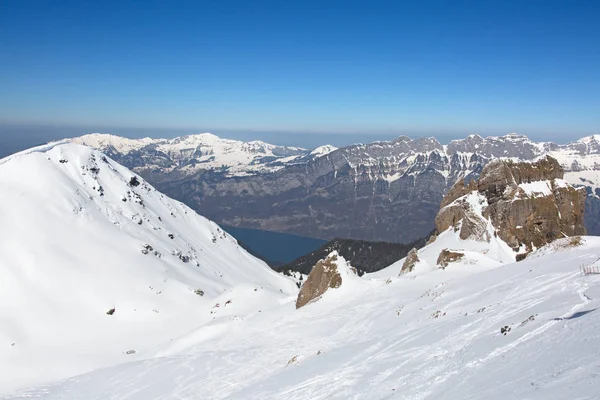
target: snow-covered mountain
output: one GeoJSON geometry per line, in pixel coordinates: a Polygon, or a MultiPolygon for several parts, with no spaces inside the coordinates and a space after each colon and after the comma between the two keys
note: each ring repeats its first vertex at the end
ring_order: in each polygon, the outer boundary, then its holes
{"type": "MultiPolygon", "coordinates": [[[[57,143],[37,148],[0,160],[0,330],[0,392],[71,376],[102,367],[150,357],[201,326],[209,326],[205,336],[217,335],[234,320],[250,319],[298,293],[294,283],[271,270],[268,266],[239,247],[235,240],[214,223],[198,215],[187,206],[160,193],[139,176],[96,150],[71,143],[57,143]]],[[[135,147],[138,143],[120,141],[122,151],[135,147]]]]}
{"type": "MultiPolygon", "coordinates": [[[[220,156],[227,153],[222,145],[212,147],[204,157],[215,157],[213,162],[202,162],[208,158],[199,158],[193,162],[188,158],[197,150],[189,150],[186,157],[177,148],[140,141],[136,151],[128,140],[98,135],[86,136],[75,140],[106,151],[118,161],[138,172],[162,191],[184,202],[213,220],[227,225],[278,231],[325,239],[337,237],[407,243],[427,235],[433,228],[433,221],[445,192],[460,178],[476,178],[485,164],[496,157],[527,161],[549,155],[559,160],[566,172],[565,178],[570,184],[588,187],[586,226],[590,233],[600,235],[600,136],[591,136],[566,145],[559,145],[549,142],[536,143],[522,135],[510,134],[498,137],[482,137],[473,135],[444,145],[434,138],[411,139],[403,136],[393,141],[354,145],[336,149],[331,146],[323,146],[310,152],[294,148],[281,148],[255,153],[240,150],[245,145],[238,141],[231,149],[238,156],[220,156]],[[218,161],[232,157],[237,161],[218,161]],[[110,140],[118,142],[110,146],[110,140]]],[[[172,141],[199,141],[205,134],[172,141]]],[[[210,136],[212,142],[225,143],[233,142],[210,136]]],[[[182,148],[197,149],[191,145],[182,148]]]]}
{"type": "Polygon", "coordinates": [[[514,263],[515,252],[499,238],[491,234],[489,242],[460,238],[460,234],[451,228],[440,234],[435,241],[418,252],[420,260],[412,271],[398,276],[404,259],[381,271],[360,278],[352,275],[344,258],[336,256],[337,268],[345,266],[339,280],[319,298],[296,310],[295,298],[288,298],[252,318],[223,319],[200,327],[163,345],[155,354],[48,385],[42,385],[0,397],[4,400],[34,398],[49,400],[91,398],[99,400],[218,399],[445,399],[596,399],[600,389],[600,359],[596,345],[600,337],[600,275],[583,275],[581,266],[599,268],[600,238],[574,237],[557,240],[531,253],[524,261],[514,263]],[[462,249],[466,256],[440,268],[437,255],[446,248],[462,249]]]}
{"type": "Polygon", "coordinates": [[[282,168],[282,163],[291,161],[307,154],[307,150],[295,147],[278,146],[259,141],[244,142],[240,141],[220,138],[215,135],[208,133],[178,137],[173,139],[132,139],[120,137],[114,135],[94,133],[72,139],[73,142],[95,148],[120,161],[139,172],[160,170],[161,174],[177,173],[184,176],[191,175],[199,171],[212,170],[221,172],[226,176],[241,176],[263,172],[272,172],[282,168]]]}
{"type": "MultiPolygon", "coordinates": [[[[322,262],[322,276],[332,281],[296,310],[298,291],[293,281],[275,273],[240,248],[234,240],[213,223],[158,192],[138,176],[96,150],[73,144],[52,144],[0,160],[0,371],[0,399],[94,399],[98,400],[221,399],[477,399],[596,399],[600,389],[600,359],[596,344],[600,338],[600,273],[600,238],[576,236],[559,239],[534,250],[523,261],[514,262],[517,251],[502,238],[487,211],[497,212],[478,191],[463,195],[470,212],[413,255],[412,267],[404,272],[405,259],[381,271],[359,277],[341,254],[322,262]],[[485,234],[462,235],[464,218],[475,213],[485,234]]],[[[517,196],[549,197],[537,189],[547,176],[538,174],[531,187],[518,182],[517,196]]],[[[547,172],[555,174],[557,166],[548,165],[547,172]]]]}

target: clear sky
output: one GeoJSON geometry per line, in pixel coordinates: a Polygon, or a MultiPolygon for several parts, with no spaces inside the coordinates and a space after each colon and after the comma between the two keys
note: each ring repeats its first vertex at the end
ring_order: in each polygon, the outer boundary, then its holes
{"type": "Polygon", "coordinates": [[[383,1],[133,1],[50,1],[0,0],[0,124],[11,126],[17,124],[76,127],[95,132],[111,126],[117,131],[143,130],[172,132],[229,131],[337,133],[383,136],[400,134],[457,137],[470,133],[501,134],[515,131],[540,139],[567,139],[600,132],[600,1],[575,0],[383,1]]]}

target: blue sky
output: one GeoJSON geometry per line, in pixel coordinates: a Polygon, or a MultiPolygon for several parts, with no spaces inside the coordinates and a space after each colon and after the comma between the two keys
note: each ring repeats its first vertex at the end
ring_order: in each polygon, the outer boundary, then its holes
{"type": "Polygon", "coordinates": [[[81,127],[85,130],[118,130],[213,131],[340,133],[380,136],[400,134],[457,137],[470,133],[499,134],[515,131],[539,138],[561,139],[600,133],[600,1],[362,1],[102,1],[46,1],[8,0],[0,2],[0,123],[81,127]]]}

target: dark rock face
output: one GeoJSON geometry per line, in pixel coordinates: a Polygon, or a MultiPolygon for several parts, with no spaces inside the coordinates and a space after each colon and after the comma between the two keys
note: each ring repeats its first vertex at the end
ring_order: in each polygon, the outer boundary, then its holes
{"type": "Polygon", "coordinates": [[[584,215],[586,193],[584,189],[576,189],[562,180],[564,172],[558,161],[549,156],[532,163],[517,163],[509,161],[495,160],[485,166],[479,179],[468,184],[457,183],[447,194],[442,202],[442,207],[435,219],[437,231],[440,233],[461,222],[460,238],[490,241],[486,226],[486,219],[490,219],[497,235],[517,252],[524,247],[527,253],[559,238],[586,234],[584,215]],[[473,211],[473,207],[466,197],[466,193],[476,193],[484,202],[481,216],[473,211]]]}
{"type": "MultiPolygon", "coordinates": [[[[444,195],[459,178],[469,182],[478,178],[486,164],[495,159],[507,157],[531,160],[549,153],[567,155],[561,158],[562,167],[569,173],[580,171],[600,170],[600,137],[591,137],[566,145],[533,142],[521,135],[483,138],[475,135],[443,145],[433,138],[412,139],[401,137],[393,141],[353,145],[319,156],[294,148],[259,146],[235,145],[255,158],[244,171],[227,166],[215,167],[212,158],[220,150],[203,147],[180,150],[165,150],[164,143],[150,143],[125,153],[114,147],[102,149],[119,162],[133,169],[163,192],[187,204],[203,215],[225,225],[283,232],[329,240],[335,237],[406,243],[426,235],[434,228],[434,220],[444,195]]],[[[587,209],[586,224],[590,233],[600,233],[600,189],[600,183],[582,180],[580,185],[588,187],[591,194],[586,202],[587,209]]],[[[486,188],[490,195],[501,196],[500,189],[506,182],[486,188]]]]}

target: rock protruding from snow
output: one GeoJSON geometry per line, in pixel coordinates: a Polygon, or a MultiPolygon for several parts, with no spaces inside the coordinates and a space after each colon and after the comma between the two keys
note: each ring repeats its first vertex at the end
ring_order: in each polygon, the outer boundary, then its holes
{"type": "Polygon", "coordinates": [[[585,235],[584,217],[585,191],[573,187],[563,180],[564,171],[556,159],[548,156],[532,163],[495,160],[485,166],[479,179],[466,184],[459,182],[449,191],[442,202],[442,207],[435,220],[437,231],[441,233],[452,227],[456,230],[460,230],[460,238],[486,241],[490,240],[489,231],[486,227],[487,221],[491,222],[498,237],[509,245],[515,252],[522,251],[527,253],[563,236],[585,235]]]}
{"type": "Polygon", "coordinates": [[[464,240],[469,239],[485,242],[490,242],[490,236],[487,227],[487,221],[482,217],[481,208],[487,204],[486,198],[474,192],[458,198],[446,206],[443,207],[435,218],[436,227],[440,234],[452,226],[460,230],[459,237],[464,240]],[[460,226],[456,224],[461,222],[460,226]]]}
{"type": "Polygon", "coordinates": [[[355,274],[356,272],[343,258],[338,255],[337,250],[329,254],[326,258],[317,262],[302,287],[298,296],[296,303],[296,309],[300,308],[313,301],[321,297],[324,293],[330,289],[338,289],[342,284],[342,276],[350,273],[355,274]]]}
{"type": "Polygon", "coordinates": [[[418,254],[418,252],[416,248],[412,248],[405,259],[400,272],[400,275],[402,275],[413,271],[416,265],[420,260],[418,254]]]}
{"type": "Polygon", "coordinates": [[[445,249],[440,252],[437,263],[442,269],[446,268],[449,264],[457,262],[461,260],[465,257],[465,253],[457,251],[453,251],[449,249],[445,249]]]}

